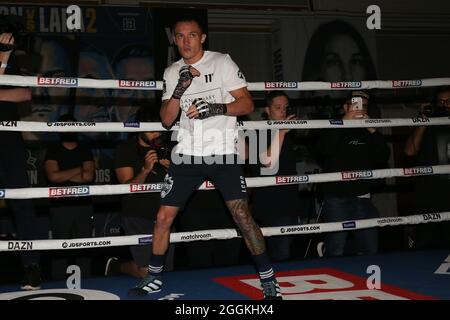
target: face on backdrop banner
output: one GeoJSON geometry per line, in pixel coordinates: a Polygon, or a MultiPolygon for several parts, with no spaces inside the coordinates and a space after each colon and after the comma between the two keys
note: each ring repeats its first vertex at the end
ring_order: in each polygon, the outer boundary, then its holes
{"type": "MultiPolygon", "coordinates": [[[[287,18],[277,22],[274,26],[273,51],[275,64],[274,68],[275,72],[274,77],[277,81],[318,81],[331,82],[372,80],[377,78],[375,65],[376,57],[376,45],[374,33],[366,28],[364,19],[347,18],[338,20],[318,17],[300,17],[298,18],[287,18]]],[[[339,103],[332,108],[341,108],[340,101],[347,95],[349,91],[307,91],[301,93],[297,91],[288,91],[289,96],[293,98],[327,98],[339,103]]],[[[333,113],[329,106],[320,111],[320,106],[316,108],[306,107],[301,110],[305,113],[298,116],[308,117],[308,113],[320,114],[324,117],[333,113]]]]}

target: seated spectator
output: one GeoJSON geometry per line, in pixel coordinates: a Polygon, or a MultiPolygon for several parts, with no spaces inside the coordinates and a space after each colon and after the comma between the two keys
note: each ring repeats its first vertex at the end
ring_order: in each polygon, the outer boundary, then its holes
{"type": "MultiPolygon", "coordinates": [[[[95,174],[95,166],[91,152],[87,146],[79,142],[76,133],[68,132],[60,133],[60,141],[54,145],[48,148],[45,159],[45,170],[47,178],[52,187],[75,186],[93,183],[95,174]]],[[[93,209],[90,197],[68,197],[66,198],[53,198],[51,202],[50,215],[50,221],[53,239],[87,238],[92,236],[93,218],[93,209]]],[[[52,260],[52,276],[54,280],[61,280],[66,278],[66,269],[68,265],[70,257],[76,257],[75,262],[81,269],[82,276],[86,277],[90,275],[91,264],[90,259],[86,256],[87,252],[83,250],[77,253],[72,250],[66,250],[54,253],[58,257],[52,260]]],[[[65,122],[76,122],[76,119],[70,115],[66,114],[61,116],[58,121],[65,122]]]]}

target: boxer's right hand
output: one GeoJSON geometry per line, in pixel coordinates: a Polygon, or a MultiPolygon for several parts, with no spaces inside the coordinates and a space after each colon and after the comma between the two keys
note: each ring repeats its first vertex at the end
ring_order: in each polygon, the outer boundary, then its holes
{"type": "Polygon", "coordinates": [[[177,99],[179,100],[191,84],[194,77],[200,76],[200,72],[198,70],[191,66],[186,65],[182,67],[179,71],[179,79],[176,87],[173,93],[172,98],[177,99]]]}

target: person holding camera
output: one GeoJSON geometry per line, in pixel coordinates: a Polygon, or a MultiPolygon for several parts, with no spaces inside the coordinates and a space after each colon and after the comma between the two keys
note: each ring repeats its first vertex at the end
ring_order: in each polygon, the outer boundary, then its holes
{"type": "MultiPolygon", "coordinates": [[[[300,210],[298,185],[287,185],[285,186],[280,186],[257,188],[253,189],[251,193],[252,197],[252,207],[256,221],[263,227],[269,227],[291,225],[298,225],[300,210]]],[[[259,136],[260,140],[265,134],[267,137],[267,145],[263,148],[258,150],[258,164],[250,166],[252,175],[256,177],[266,175],[262,169],[275,168],[269,175],[297,175],[296,164],[295,149],[293,137],[288,129],[280,130],[259,130],[259,136]]],[[[289,104],[289,97],[282,91],[272,91],[267,94],[266,100],[265,115],[268,120],[295,120],[296,116],[289,104]]],[[[267,238],[268,252],[272,260],[280,261],[289,259],[291,254],[291,247],[295,236],[277,236],[267,238]]]]}
{"type": "MultiPolygon", "coordinates": [[[[405,154],[410,157],[414,157],[414,164],[418,166],[446,165],[450,164],[450,126],[420,126],[415,128],[407,140],[404,149],[405,154]]],[[[448,191],[450,188],[450,175],[430,175],[424,176],[416,177],[415,202],[415,207],[418,213],[449,211],[450,207],[450,203],[448,200],[448,191]]],[[[450,244],[450,223],[446,222],[426,224],[419,225],[415,227],[414,244],[414,248],[426,248],[431,246],[439,248],[447,248],[450,244]]],[[[418,116],[418,120],[425,122],[432,117],[446,117],[450,116],[450,86],[439,87],[432,102],[421,105],[421,110],[418,116]]]]}
{"type": "MultiPolygon", "coordinates": [[[[0,183],[3,188],[25,188],[29,187],[29,181],[26,169],[27,167],[27,161],[26,150],[21,132],[5,131],[0,131],[0,183]]],[[[36,217],[32,202],[31,200],[21,199],[12,199],[7,202],[13,213],[19,240],[36,240],[40,238],[36,225],[36,217]]],[[[19,120],[19,103],[28,102],[32,99],[31,89],[22,87],[8,87],[0,87],[0,120],[3,123],[19,120]]],[[[24,278],[20,289],[29,290],[40,289],[41,281],[39,261],[40,259],[39,253],[35,251],[30,251],[26,252],[21,252],[21,258],[24,269],[24,278]]],[[[19,74],[18,70],[10,59],[14,48],[15,39],[11,33],[2,33],[0,36],[0,76],[6,74],[19,74]]]]}
{"type": "MultiPolygon", "coordinates": [[[[318,161],[324,172],[332,172],[362,170],[371,170],[385,165],[390,153],[389,149],[381,133],[375,128],[345,128],[339,129],[327,130],[320,136],[316,146],[318,161]]],[[[337,222],[351,220],[374,218],[378,217],[378,212],[371,202],[371,188],[374,182],[373,180],[357,180],[353,181],[324,183],[320,186],[324,197],[323,206],[324,222],[337,222]]],[[[343,106],[344,113],[343,120],[358,119],[369,119],[368,110],[369,96],[366,92],[354,91],[343,106]]],[[[356,247],[353,253],[360,254],[375,254],[378,249],[378,235],[376,227],[354,231],[353,235],[356,247]]],[[[325,233],[325,256],[342,256],[345,251],[349,232],[341,231],[339,232],[325,233]]]]}
{"type": "MultiPolygon", "coordinates": [[[[115,171],[119,183],[127,184],[162,183],[170,163],[170,149],[166,143],[161,132],[142,132],[119,144],[115,153],[115,171]]],[[[127,194],[122,197],[122,226],[126,235],[148,234],[153,228],[156,216],[160,203],[160,193],[145,193],[127,194]]],[[[113,275],[119,273],[124,273],[139,278],[143,278],[147,275],[151,252],[151,245],[138,245],[129,247],[133,260],[120,262],[114,257],[109,259],[106,268],[105,275],[113,275]]],[[[150,109],[141,107],[136,114],[136,120],[142,122],[160,122],[159,116],[151,114],[150,109]]]]}

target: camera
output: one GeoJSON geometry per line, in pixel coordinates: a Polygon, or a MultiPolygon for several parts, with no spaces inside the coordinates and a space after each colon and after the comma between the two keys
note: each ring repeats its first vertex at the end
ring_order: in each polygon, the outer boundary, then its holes
{"type": "Polygon", "coordinates": [[[149,145],[151,149],[155,150],[157,155],[158,159],[170,159],[171,157],[171,150],[169,142],[169,138],[167,134],[163,133],[162,134],[155,138],[149,141],[147,139],[147,142],[144,134],[144,136],[143,140],[146,141],[148,145],[149,145]]]}
{"type": "Polygon", "coordinates": [[[289,105],[289,106],[286,107],[286,117],[288,117],[292,115],[296,115],[296,109],[293,107],[289,105]]]}
{"type": "Polygon", "coordinates": [[[162,146],[157,149],[156,150],[158,159],[160,160],[164,159],[168,159],[170,160],[171,151],[170,148],[163,146],[162,146]]]}
{"type": "Polygon", "coordinates": [[[422,111],[421,114],[427,117],[445,117],[450,116],[450,112],[449,108],[442,106],[433,104],[429,104],[429,105],[424,106],[422,111]]]}
{"type": "Polygon", "coordinates": [[[0,15],[0,34],[5,33],[11,33],[15,39],[14,44],[0,44],[0,51],[4,52],[17,49],[28,52],[31,51],[32,35],[29,33],[24,31],[25,27],[24,18],[19,16],[13,15],[0,15]]]}

